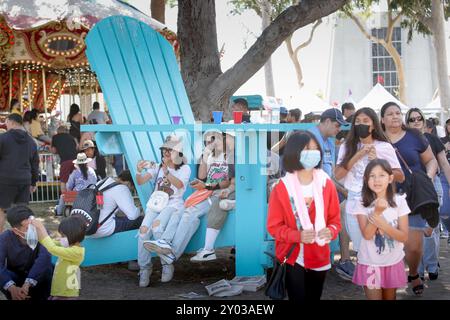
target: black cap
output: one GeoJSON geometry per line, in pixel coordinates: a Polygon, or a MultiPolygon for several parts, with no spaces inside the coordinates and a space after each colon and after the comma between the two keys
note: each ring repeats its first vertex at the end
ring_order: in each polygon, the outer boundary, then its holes
{"type": "Polygon", "coordinates": [[[21,222],[28,219],[29,217],[34,215],[34,214],[31,209],[24,205],[20,205],[12,207],[11,208],[7,210],[6,215],[7,213],[7,220],[9,224],[13,227],[17,227],[20,226],[21,222]]]}
{"type": "Polygon", "coordinates": [[[331,108],[326,110],[321,114],[321,119],[326,119],[328,118],[334,121],[336,121],[341,125],[349,125],[349,123],[345,121],[341,111],[335,108],[331,108]]]}

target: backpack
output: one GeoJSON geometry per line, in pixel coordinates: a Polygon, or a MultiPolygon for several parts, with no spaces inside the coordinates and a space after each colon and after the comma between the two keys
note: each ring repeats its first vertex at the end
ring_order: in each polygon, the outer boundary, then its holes
{"type": "Polygon", "coordinates": [[[101,207],[103,204],[103,192],[121,184],[118,182],[114,182],[103,188],[101,188],[108,178],[101,180],[98,184],[93,184],[89,185],[86,189],[79,191],[74,202],[70,215],[78,215],[85,219],[87,226],[86,235],[91,235],[95,234],[100,227],[113,215],[117,208],[118,207],[114,208],[112,212],[108,214],[106,218],[99,222],[100,212],[101,207]]]}

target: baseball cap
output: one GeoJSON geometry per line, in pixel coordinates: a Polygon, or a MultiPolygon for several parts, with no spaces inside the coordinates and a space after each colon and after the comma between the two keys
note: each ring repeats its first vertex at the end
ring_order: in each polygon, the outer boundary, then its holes
{"type": "Polygon", "coordinates": [[[288,114],[288,112],[287,108],[282,106],[281,108],[280,106],[280,114],[288,114]]]}
{"type": "Polygon", "coordinates": [[[343,116],[340,110],[336,108],[332,108],[325,110],[321,115],[321,120],[324,119],[328,118],[334,120],[332,121],[336,121],[341,125],[349,125],[349,123],[345,121],[343,116]]]}
{"type": "Polygon", "coordinates": [[[80,149],[83,150],[85,150],[89,148],[95,148],[95,146],[92,140],[85,140],[80,149]]]}

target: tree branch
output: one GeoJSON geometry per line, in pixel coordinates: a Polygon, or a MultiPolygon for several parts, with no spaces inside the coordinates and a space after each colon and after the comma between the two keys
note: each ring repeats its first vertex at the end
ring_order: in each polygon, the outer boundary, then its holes
{"type": "Polygon", "coordinates": [[[364,27],[361,22],[353,13],[347,12],[347,15],[352,19],[363,34],[367,39],[373,42],[380,44],[385,44],[385,40],[384,39],[380,39],[371,35],[364,27]]]}
{"type": "Polygon", "coordinates": [[[346,4],[349,0],[303,0],[297,5],[292,6],[284,11],[265,29],[261,35],[253,45],[235,65],[217,78],[214,82],[213,86],[218,86],[220,91],[227,93],[233,93],[252,76],[255,72],[261,68],[272,54],[282,43],[286,38],[296,30],[313,22],[338,10],[346,4]]]}
{"type": "Polygon", "coordinates": [[[313,26],[312,30],[311,30],[309,39],[305,42],[299,45],[295,50],[294,54],[297,55],[300,50],[308,46],[312,41],[314,33],[317,27],[322,23],[322,19],[320,19],[316,21],[316,22],[313,26]]]}

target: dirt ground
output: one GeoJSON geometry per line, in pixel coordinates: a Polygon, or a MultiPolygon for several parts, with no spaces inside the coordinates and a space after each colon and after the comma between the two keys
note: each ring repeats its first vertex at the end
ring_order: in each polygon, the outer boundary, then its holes
{"type": "MultiPolygon", "coordinates": [[[[128,264],[124,263],[82,268],[81,293],[80,299],[93,300],[182,300],[178,295],[193,292],[204,295],[204,299],[215,300],[262,300],[266,298],[262,289],[256,292],[245,292],[241,295],[229,298],[222,298],[208,297],[205,286],[222,279],[233,279],[235,270],[233,257],[230,253],[230,248],[224,248],[217,251],[218,260],[211,262],[193,264],[189,260],[189,256],[183,256],[175,265],[175,272],[173,280],[168,283],[160,283],[161,271],[159,261],[155,261],[150,286],[146,288],[138,288],[138,272],[128,270],[128,264]]],[[[446,241],[442,240],[441,245],[441,255],[440,260],[441,268],[438,281],[426,281],[426,290],[422,298],[414,297],[410,289],[398,291],[398,299],[428,299],[435,300],[450,299],[450,268],[449,264],[450,254],[446,241]]],[[[362,288],[355,286],[351,282],[341,279],[333,269],[328,273],[322,298],[326,300],[352,300],[365,299],[362,288]]],[[[43,220],[50,231],[56,231],[60,218],[52,216],[48,211],[49,203],[30,206],[39,218],[43,220]]],[[[335,260],[339,260],[339,255],[336,255],[335,260]]]]}

